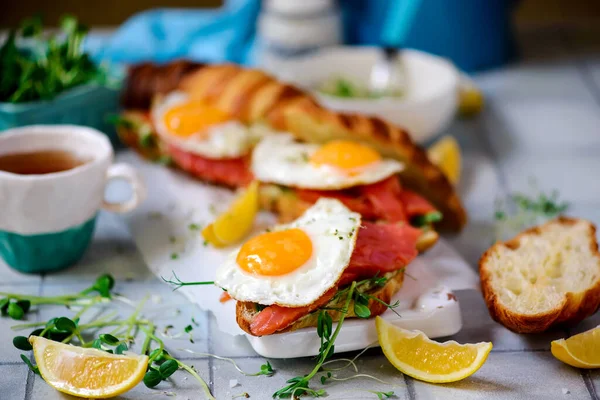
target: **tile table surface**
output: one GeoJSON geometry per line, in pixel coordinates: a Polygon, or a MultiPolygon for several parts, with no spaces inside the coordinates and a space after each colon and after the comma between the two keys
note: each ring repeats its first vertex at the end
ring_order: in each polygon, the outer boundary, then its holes
{"type": "MultiPolygon", "coordinates": [[[[463,175],[459,188],[471,218],[463,232],[448,239],[475,269],[479,257],[492,241],[494,200],[508,193],[528,190],[531,177],[545,192],[556,188],[571,205],[569,215],[587,218],[600,225],[600,82],[600,30],[556,29],[521,32],[519,38],[522,60],[504,68],[479,74],[474,78],[486,95],[486,106],[482,115],[470,120],[457,120],[446,132],[458,138],[464,153],[463,175]]],[[[245,371],[256,371],[265,360],[254,353],[244,338],[225,335],[217,331],[213,318],[153,277],[147,269],[123,222],[118,216],[101,213],[92,245],[81,263],[69,269],[52,275],[23,275],[13,271],[0,261],[0,291],[48,295],[73,292],[83,289],[100,273],[109,272],[117,279],[116,291],[133,300],[152,295],[143,312],[161,325],[171,324],[179,331],[194,318],[193,345],[186,335],[167,339],[165,343],[171,352],[194,366],[219,400],[247,392],[254,399],[268,399],[288,378],[308,372],[314,362],[309,359],[270,360],[277,373],[272,377],[248,377],[237,372],[229,362],[206,357],[198,353],[210,353],[233,358],[245,371]],[[196,354],[185,352],[182,348],[192,349],[196,354]]],[[[464,328],[452,338],[460,342],[493,341],[494,348],[486,364],[470,379],[451,385],[435,385],[417,382],[393,369],[378,349],[370,349],[358,361],[358,371],[372,375],[385,383],[363,378],[330,383],[324,386],[332,399],[377,399],[369,390],[394,391],[397,399],[597,399],[600,388],[600,373],[583,371],[566,366],[554,359],[549,351],[550,341],[600,325],[600,314],[592,317],[570,331],[556,331],[540,335],[517,335],[491,320],[480,294],[475,291],[462,291],[458,294],[464,321],[464,328]]],[[[50,388],[21,363],[19,351],[11,345],[13,320],[0,318],[0,400],[43,400],[68,398],[50,388]]],[[[121,399],[204,399],[201,388],[182,372],[153,390],[139,385],[121,399]]],[[[69,315],[70,311],[57,306],[37,310],[28,317],[30,321],[42,321],[62,313],[69,315]]],[[[130,313],[130,305],[118,305],[119,313],[130,313]]],[[[340,371],[337,378],[350,375],[348,371],[340,371]]]]}

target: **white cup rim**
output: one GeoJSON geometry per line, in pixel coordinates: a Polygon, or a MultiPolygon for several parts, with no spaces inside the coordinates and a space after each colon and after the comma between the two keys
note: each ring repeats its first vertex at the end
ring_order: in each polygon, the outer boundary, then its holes
{"type": "MultiPolygon", "coordinates": [[[[109,140],[105,134],[95,129],[88,127],[76,125],[31,125],[0,131],[0,150],[2,147],[2,142],[10,140],[26,140],[29,135],[36,135],[40,134],[65,136],[63,135],[81,136],[96,142],[95,148],[94,159],[91,161],[67,170],[44,174],[18,174],[0,170],[0,179],[10,180],[46,181],[61,178],[65,178],[88,170],[96,167],[112,159],[113,154],[113,150],[109,140]]],[[[57,146],[56,150],[60,150],[57,146]]]]}

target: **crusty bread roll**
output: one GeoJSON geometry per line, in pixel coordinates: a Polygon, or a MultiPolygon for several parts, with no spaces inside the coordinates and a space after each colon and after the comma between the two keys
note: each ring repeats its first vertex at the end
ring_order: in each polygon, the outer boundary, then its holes
{"type": "Polygon", "coordinates": [[[488,308],[492,318],[515,332],[524,333],[534,333],[541,332],[560,324],[574,324],[596,312],[600,304],[600,256],[596,239],[596,229],[589,221],[561,217],[543,225],[529,229],[507,242],[494,244],[482,257],[479,264],[482,291],[488,308]]]}
{"type": "MultiPolygon", "coordinates": [[[[384,286],[376,288],[368,292],[368,294],[384,302],[389,304],[392,298],[401,288],[404,278],[404,274],[403,270],[397,271],[389,278],[384,286]]],[[[250,325],[253,319],[258,313],[254,303],[238,301],[236,305],[236,319],[239,326],[247,333],[252,334],[250,330],[250,325]]],[[[313,312],[301,318],[286,328],[276,333],[288,332],[307,327],[317,327],[318,312],[313,312]]],[[[333,308],[340,308],[346,299],[342,297],[334,299],[323,308],[332,308],[326,311],[332,318],[334,322],[340,319],[341,313],[333,308]]],[[[368,306],[371,312],[371,318],[380,315],[387,310],[386,306],[370,298],[368,306]]],[[[354,302],[351,300],[346,318],[356,318],[354,311],[354,302]]]]}
{"type": "Polygon", "coordinates": [[[320,143],[335,139],[344,139],[364,142],[373,147],[386,157],[395,158],[405,163],[406,167],[401,174],[402,184],[427,198],[444,215],[439,227],[458,231],[466,222],[466,214],[452,185],[439,168],[428,159],[425,151],[413,142],[406,131],[376,117],[331,111],[323,107],[307,92],[278,80],[259,70],[243,68],[233,64],[181,66],[174,72],[172,64],[162,66],[140,65],[130,71],[124,104],[128,108],[142,108],[149,106],[151,100],[141,100],[174,89],[185,91],[194,99],[201,99],[229,113],[232,117],[245,123],[263,123],[276,130],[287,131],[304,141],[320,143]]]}

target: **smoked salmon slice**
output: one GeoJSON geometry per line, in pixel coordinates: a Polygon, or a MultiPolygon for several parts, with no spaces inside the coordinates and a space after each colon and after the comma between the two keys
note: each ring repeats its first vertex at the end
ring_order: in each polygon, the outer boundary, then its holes
{"type": "Polygon", "coordinates": [[[387,222],[394,222],[407,221],[414,216],[423,215],[436,210],[428,201],[416,193],[402,188],[397,177],[393,176],[379,182],[368,185],[364,185],[349,189],[334,191],[324,191],[300,189],[296,189],[297,196],[302,200],[312,204],[322,197],[336,198],[354,212],[358,212],[367,220],[383,220],[387,222]]]}
{"type": "Polygon", "coordinates": [[[242,187],[248,184],[253,180],[253,176],[250,170],[249,163],[249,156],[226,159],[210,159],[186,151],[173,145],[169,145],[169,152],[175,164],[187,172],[203,180],[234,187],[242,187]]]}
{"type": "Polygon", "coordinates": [[[404,205],[406,212],[407,216],[410,218],[421,215],[425,215],[431,212],[437,212],[436,208],[428,201],[424,198],[416,193],[408,190],[402,190],[399,194],[399,199],[404,205]]]}
{"type": "Polygon", "coordinates": [[[274,305],[264,308],[253,320],[250,325],[250,330],[253,335],[258,336],[269,335],[287,327],[300,318],[328,303],[337,291],[337,287],[333,287],[326,292],[314,303],[308,306],[291,308],[274,305]]]}

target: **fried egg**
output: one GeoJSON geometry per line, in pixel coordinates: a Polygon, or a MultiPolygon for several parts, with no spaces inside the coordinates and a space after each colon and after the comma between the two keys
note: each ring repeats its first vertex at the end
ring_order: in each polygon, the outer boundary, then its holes
{"type": "Polygon", "coordinates": [[[217,269],[215,283],[226,291],[233,299],[268,305],[276,304],[291,307],[307,306],[313,303],[330,288],[334,286],[348,265],[354,249],[361,222],[360,214],[350,211],[339,200],[322,198],[294,222],[277,226],[270,231],[251,238],[238,249],[229,255],[226,261],[217,269]]]}
{"type": "Polygon", "coordinates": [[[296,142],[291,134],[280,134],[264,138],[255,148],[253,152],[251,169],[254,175],[259,181],[279,184],[292,187],[319,190],[337,190],[379,182],[403,170],[403,164],[395,160],[383,159],[378,152],[366,145],[350,141],[336,140],[322,145],[296,142]]]}
{"type": "Polygon", "coordinates": [[[183,92],[173,92],[152,107],[151,115],[156,131],[165,142],[172,144],[188,152],[212,159],[236,158],[248,154],[253,146],[266,134],[265,129],[254,127],[248,127],[238,121],[234,121],[227,113],[217,108],[207,105],[204,101],[193,99],[183,92]]]}

